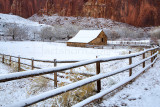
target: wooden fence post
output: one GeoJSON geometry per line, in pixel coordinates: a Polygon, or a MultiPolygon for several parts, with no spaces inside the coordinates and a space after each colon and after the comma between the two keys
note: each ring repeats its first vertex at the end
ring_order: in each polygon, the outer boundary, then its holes
{"type": "MultiPolygon", "coordinates": [[[[154,51],[154,54],[156,53],[156,48],[154,51]]],[[[154,56],[154,60],[156,57],[154,56]]]]}
{"type": "MultiPolygon", "coordinates": [[[[155,54],[155,48],[153,51],[153,54],[155,54]]],[[[153,58],[154,61],[155,57],[155,55],[153,58]]]]}
{"type": "Polygon", "coordinates": [[[32,57],[31,64],[32,70],[34,70],[34,59],[32,57]]]}
{"type": "MultiPolygon", "coordinates": [[[[129,71],[129,76],[132,76],[132,68],[130,68],[129,71]]],[[[132,63],[132,57],[130,57],[129,60],[129,65],[133,64],[132,63]]],[[[129,51],[129,54],[131,54],[131,51],[129,51]]]]}
{"type": "MultiPolygon", "coordinates": [[[[158,52],[158,49],[156,49],[156,52],[158,52]]],[[[157,58],[157,55],[156,56],[157,58]]]]}
{"type": "Polygon", "coordinates": [[[20,70],[20,55],[18,58],[18,73],[20,70]]]}
{"type": "MultiPolygon", "coordinates": [[[[56,89],[57,85],[57,72],[55,72],[54,75],[54,86],[56,89]]],[[[58,66],[57,65],[57,62],[55,58],[54,60],[54,67],[58,66]]]]}
{"type": "MultiPolygon", "coordinates": [[[[96,74],[99,74],[100,72],[100,62],[96,62],[96,74]]],[[[101,80],[97,80],[97,92],[99,93],[101,89],[101,80]]],[[[97,56],[96,57],[97,59],[97,56]]]]}
{"type": "Polygon", "coordinates": [[[9,64],[11,67],[11,56],[8,57],[10,57],[9,60],[9,64]]]}
{"type": "MultiPolygon", "coordinates": [[[[153,50],[151,50],[151,57],[153,54],[153,50]]],[[[153,56],[151,59],[151,64],[153,61],[153,56]]],[[[150,66],[153,67],[153,64],[150,66]]]]}
{"type": "Polygon", "coordinates": [[[4,55],[3,53],[2,59],[2,63],[4,63],[4,55]]]}
{"type": "MultiPolygon", "coordinates": [[[[145,60],[143,63],[143,68],[145,68],[145,60]]],[[[144,60],[145,58],[145,54],[144,52],[142,57],[143,57],[144,60]]],[[[144,70],[144,72],[145,72],[145,71],[144,70]]]]}

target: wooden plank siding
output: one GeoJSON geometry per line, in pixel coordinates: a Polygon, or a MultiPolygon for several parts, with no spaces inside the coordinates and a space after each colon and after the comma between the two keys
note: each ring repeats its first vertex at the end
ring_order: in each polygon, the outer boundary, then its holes
{"type": "Polygon", "coordinates": [[[98,37],[92,40],[92,41],[88,43],[84,43],[72,42],[67,42],[67,46],[80,47],[86,47],[88,45],[107,45],[107,37],[103,31],[97,36],[98,37]]]}
{"type": "Polygon", "coordinates": [[[98,35],[98,37],[93,40],[87,44],[91,45],[107,45],[107,37],[103,31],[98,35]]]}

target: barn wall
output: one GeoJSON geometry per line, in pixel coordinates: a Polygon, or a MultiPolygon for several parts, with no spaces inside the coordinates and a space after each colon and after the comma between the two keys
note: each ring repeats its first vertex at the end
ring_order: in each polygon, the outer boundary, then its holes
{"type": "Polygon", "coordinates": [[[86,43],[79,43],[67,42],[67,46],[68,46],[81,47],[86,47],[86,43]]]}
{"type": "Polygon", "coordinates": [[[96,39],[95,39],[90,42],[89,41],[89,45],[107,45],[107,37],[103,31],[102,31],[96,39]],[[102,39],[103,37],[103,41],[102,43],[102,39]]]}

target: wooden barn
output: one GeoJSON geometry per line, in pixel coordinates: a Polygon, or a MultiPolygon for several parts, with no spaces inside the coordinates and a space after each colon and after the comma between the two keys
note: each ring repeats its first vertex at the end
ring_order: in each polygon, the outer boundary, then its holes
{"type": "Polygon", "coordinates": [[[103,31],[104,30],[80,30],[75,37],[74,37],[67,42],[67,46],[82,47],[87,47],[89,45],[107,45],[107,37],[103,31]]]}

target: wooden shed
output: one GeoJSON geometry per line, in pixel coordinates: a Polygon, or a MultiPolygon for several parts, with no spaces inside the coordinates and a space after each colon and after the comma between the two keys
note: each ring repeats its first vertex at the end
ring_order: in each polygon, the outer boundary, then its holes
{"type": "Polygon", "coordinates": [[[72,38],[67,42],[67,46],[82,47],[86,47],[88,45],[107,45],[107,37],[103,31],[104,30],[80,30],[75,37],[72,38]]]}

